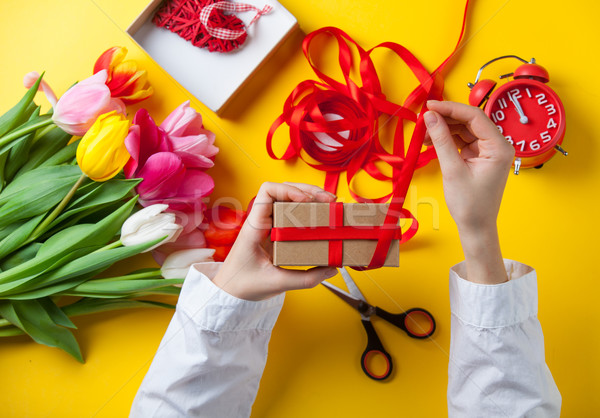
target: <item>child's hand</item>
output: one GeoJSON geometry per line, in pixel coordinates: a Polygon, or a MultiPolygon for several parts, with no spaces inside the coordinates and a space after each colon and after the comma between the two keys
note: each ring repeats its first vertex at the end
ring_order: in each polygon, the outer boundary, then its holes
{"type": "Polygon", "coordinates": [[[314,287],[322,281],[337,274],[337,269],[326,267],[313,268],[306,271],[290,270],[273,266],[270,255],[264,250],[263,246],[268,239],[272,224],[272,205],[274,201],[315,202],[330,202],[335,201],[336,197],[316,186],[296,183],[264,183],[258,193],[248,216],[227,258],[213,281],[218,286],[232,295],[242,299],[251,300],[260,300],[269,298],[288,290],[314,287]]]}
{"type": "Polygon", "coordinates": [[[424,116],[429,136],[437,153],[443,177],[445,199],[450,212],[458,227],[467,265],[467,273],[469,280],[484,283],[499,283],[507,280],[503,264],[498,240],[496,222],[505,185],[514,156],[514,149],[500,133],[497,128],[481,109],[458,103],[430,101],[428,105],[429,111],[424,116]]]}

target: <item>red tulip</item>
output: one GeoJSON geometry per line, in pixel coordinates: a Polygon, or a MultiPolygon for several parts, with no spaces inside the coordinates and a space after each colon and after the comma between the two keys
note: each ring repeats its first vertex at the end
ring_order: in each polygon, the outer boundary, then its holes
{"type": "Polygon", "coordinates": [[[223,206],[218,206],[213,208],[207,215],[208,224],[204,233],[207,243],[208,248],[214,248],[216,251],[213,257],[215,261],[224,261],[235,241],[245,220],[247,213],[246,211],[236,210],[223,206]]]}
{"type": "Polygon", "coordinates": [[[139,70],[135,61],[129,60],[124,60],[128,50],[124,47],[114,47],[107,50],[99,57],[94,66],[94,74],[105,69],[108,73],[108,77],[106,84],[111,92],[111,96],[122,100],[126,104],[131,104],[139,102],[147,98],[153,94],[153,89],[147,79],[147,72],[144,70],[139,70]]]}

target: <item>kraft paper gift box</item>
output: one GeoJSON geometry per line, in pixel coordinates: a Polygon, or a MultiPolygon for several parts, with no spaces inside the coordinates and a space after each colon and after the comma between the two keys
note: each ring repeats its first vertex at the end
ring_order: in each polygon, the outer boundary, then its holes
{"type": "Polygon", "coordinates": [[[273,7],[271,12],[260,17],[249,29],[248,24],[254,16],[254,12],[235,13],[246,25],[248,33],[246,41],[239,49],[229,52],[210,52],[206,49],[197,47],[166,28],[158,28],[152,21],[155,13],[164,0],[152,0],[126,31],[159,65],[190,93],[219,115],[223,113],[227,105],[266,61],[298,26],[296,18],[275,0],[241,0],[233,3],[244,3],[253,5],[261,9],[267,4],[273,7]]]}
{"type": "MultiPolygon", "coordinates": [[[[325,266],[330,265],[330,240],[322,238],[327,236],[328,230],[333,230],[332,223],[342,224],[341,217],[336,222],[332,220],[331,207],[329,203],[315,203],[275,202],[273,206],[273,228],[271,236],[273,241],[273,264],[279,266],[325,266]],[[281,241],[282,235],[290,232],[300,233],[305,237],[301,240],[290,240],[290,234],[281,241]],[[307,236],[314,239],[304,240],[307,236]]],[[[345,266],[365,266],[369,265],[377,244],[377,239],[352,239],[361,235],[361,231],[372,231],[370,235],[377,236],[377,228],[383,224],[388,208],[388,204],[360,203],[343,204],[343,226],[352,228],[344,228],[344,234],[350,238],[336,241],[341,241],[341,264],[345,266]]],[[[399,266],[399,239],[394,239],[388,251],[384,266],[395,267],[399,266]]]]}

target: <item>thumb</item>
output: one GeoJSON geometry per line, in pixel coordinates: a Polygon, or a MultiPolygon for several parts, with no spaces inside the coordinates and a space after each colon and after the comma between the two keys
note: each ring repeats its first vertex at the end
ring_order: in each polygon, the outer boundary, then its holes
{"type": "Polygon", "coordinates": [[[312,288],[316,286],[324,280],[335,276],[338,272],[336,268],[332,267],[315,267],[305,271],[299,270],[290,270],[282,268],[279,268],[279,273],[277,276],[279,288],[285,291],[312,288]]]}
{"type": "Polygon", "coordinates": [[[428,111],[423,115],[425,124],[437,154],[441,169],[443,174],[460,169],[464,164],[445,120],[436,111],[428,111]]]}

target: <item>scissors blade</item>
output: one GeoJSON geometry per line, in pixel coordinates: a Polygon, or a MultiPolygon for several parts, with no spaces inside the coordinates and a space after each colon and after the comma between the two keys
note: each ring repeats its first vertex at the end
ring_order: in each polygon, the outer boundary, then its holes
{"type": "Polygon", "coordinates": [[[323,285],[351,306],[360,311],[360,307],[363,302],[345,291],[330,283],[325,281],[321,282],[322,286],[323,285]]]}
{"type": "Polygon", "coordinates": [[[345,267],[341,267],[339,270],[350,293],[353,297],[361,300],[366,303],[366,299],[359,289],[354,281],[345,267]]]}

